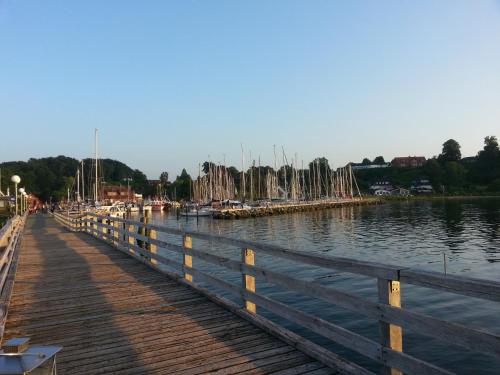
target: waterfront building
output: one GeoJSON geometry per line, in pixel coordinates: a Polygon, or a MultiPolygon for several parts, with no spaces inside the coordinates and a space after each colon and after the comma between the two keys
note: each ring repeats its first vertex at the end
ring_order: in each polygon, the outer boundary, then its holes
{"type": "Polygon", "coordinates": [[[426,158],[422,156],[409,156],[405,157],[395,157],[392,161],[390,166],[403,168],[416,167],[422,167],[425,163],[426,162],[426,158]]]}

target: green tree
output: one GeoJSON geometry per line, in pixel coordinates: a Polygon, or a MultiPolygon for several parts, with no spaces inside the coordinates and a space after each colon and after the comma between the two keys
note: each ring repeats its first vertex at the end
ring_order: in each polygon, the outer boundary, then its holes
{"type": "Polygon", "coordinates": [[[191,195],[191,191],[192,181],[191,177],[184,168],[179,177],[178,175],[176,179],[171,185],[172,192],[175,190],[176,199],[180,200],[181,199],[185,200],[190,199],[191,195]]]}
{"type": "Polygon", "coordinates": [[[438,160],[442,162],[449,162],[453,161],[457,162],[461,160],[461,153],[460,149],[461,147],[458,142],[453,139],[449,139],[443,144],[442,153],[439,155],[438,160]]]}
{"type": "Polygon", "coordinates": [[[477,170],[475,174],[475,179],[479,182],[485,184],[489,184],[493,181],[500,177],[500,150],[498,142],[496,136],[489,136],[484,138],[484,148],[478,154],[476,165],[477,170]]]}
{"type": "Polygon", "coordinates": [[[168,178],[169,176],[168,172],[165,171],[161,173],[160,178],[159,178],[161,183],[163,186],[167,186],[168,182],[169,182],[168,178]]]}
{"type": "Polygon", "coordinates": [[[490,166],[494,165],[499,161],[500,155],[500,150],[498,142],[496,136],[487,136],[484,140],[484,148],[478,153],[478,157],[479,161],[490,166]]]}
{"type": "Polygon", "coordinates": [[[206,174],[208,174],[210,170],[210,169],[214,170],[216,166],[213,162],[211,162],[205,161],[202,165],[202,171],[206,174]]]}
{"type": "Polygon", "coordinates": [[[424,168],[425,172],[432,184],[436,190],[440,190],[440,189],[443,184],[444,178],[444,171],[441,165],[436,158],[433,158],[428,160],[424,168]]]}
{"type": "Polygon", "coordinates": [[[459,163],[455,161],[450,161],[445,164],[445,185],[450,187],[459,188],[464,185],[466,172],[465,168],[459,163]]]}
{"type": "Polygon", "coordinates": [[[365,157],[362,161],[362,164],[365,165],[370,165],[371,163],[370,159],[366,158],[365,157]]]}
{"type": "Polygon", "coordinates": [[[378,156],[374,159],[373,164],[382,165],[380,164],[385,164],[385,161],[383,156],[378,156]]]}

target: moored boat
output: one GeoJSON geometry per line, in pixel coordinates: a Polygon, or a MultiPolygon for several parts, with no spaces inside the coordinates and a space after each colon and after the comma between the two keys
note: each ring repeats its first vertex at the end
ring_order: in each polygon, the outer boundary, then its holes
{"type": "Polygon", "coordinates": [[[191,208],[187,210],[181,210],[180,213],[181,216],[194,217],[203,217],[212,216],[213,212],[212,210],[205,208],[198,209],[194,208],[191,208]]]}

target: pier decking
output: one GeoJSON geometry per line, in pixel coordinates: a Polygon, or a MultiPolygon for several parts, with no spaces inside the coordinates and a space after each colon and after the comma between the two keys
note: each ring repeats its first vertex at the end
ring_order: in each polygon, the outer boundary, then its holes
{"type": "MultiPolygon", "coordinates": [[[[451,371],[404,352],[403,335],[407,329],[472,352],[500,359],[500,334],[469,324],[460,324],[450,319],[440,319],[401,305],[401,283],[426,288],[432,293],[450,293],[476,298],[475,307],[481,308],[481,301],[500,302],[500,282],[439,273],[399,266],[299,251],[271,244],[194,231],[190,232],[148,222],[147,214],[140,221],[88,212],[80,214],[56,212],[53,218],[39,215],[29,218],[23,232],[25,215],[11,220],[10,225],[0,230],[0,245],[7,242],[0,255],[0,310],[2,325],[8,310],[4,339],[15,336],[30,336],[33,343],[62,345],[64,349],[59,355],[59,374],[135,374],[180,373],[318,374],[331,373],[369,375],[373,372],[341,357],[330,349],[286,328],[284,324],[267,319],[262,310],[354,351],[377,363],[384,374],[399,375],[451,375],[451,371]],[[309,312],[284,303],[262,292],[261,282],[273,284],[290,291],[366,316],[379,330],[378,340],[360,334],[321,317],[321,311],[309,312]],[[263,256],[311,266],[313,270],[330,269],[372,278],[377,288],[377,299],[369,299],[287,273],[279,272],[263,260],[263,256]],[[210,251],[211,246],[229,246],[241,256],[240,260],[210,251]],[[239,273],[242,281],[229,281],[223,277],[220,268],[239,273]],[[237,298],[238,302],[229,300],[215,290],[223,290],[237,298]]],[[[414,343],[409,340],[405,346],[410,349],[414,343]]]]}
{"type": "Polygon", "coordinates": [[[64,350],[58,355],[58,374],[153,374],[160,373],[192,374],[209,373],[232,374],[237,373],[260,374],[266,373],[289,374],[330,374],[336,372],[211,301],[207,297],[156,272],[134,259],[87,234],[70,232],[52,218],[37,215],[28,219],[21,244],[18,266],[5,329],[4,339],[15,336],[30,336],[33,343],[62,345],[64,350]]]}

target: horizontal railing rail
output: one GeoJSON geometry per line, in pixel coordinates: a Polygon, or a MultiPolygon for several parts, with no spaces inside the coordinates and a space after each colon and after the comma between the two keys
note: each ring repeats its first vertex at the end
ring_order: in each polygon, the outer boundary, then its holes
{"type": "MultiPolygon", "coordinates": [[[[56,219],[73,231],[83,231],[109,243],[161,272],[167,272],[158,265],[164,265],[181,270],[182,274],[166,273],[192,286],[197,287],[193,280],[200,280],[241,298],[244,303],[245,318],[259,318],[260,325],[272,325],[257,314],[257,306],[299,325],[382,364],[387,372],[394,374],[450,374],[449,371],[404,353],[402,346],[403,328],[411,330],[474,351],[500,357],[500,336],[484,330],[432,317],[425,314],[401,308],[400,282],[498,302],[500,298],[500,282],[449,275],[339,257],[330,257],[297,251],[278,246],[198,232],[186,231],[149,223],[147,218],[137,221],[89,213],[73,217],[68,215],[55,213],[56,219]],[[379,321],[380,341],[375,341],[320,318],[272,299],[257,292],[255,286],[256,279],[277,285],[287,290],[318,299],[379,321]],[[310,281],[302,280],[255,264],[256,252],[300,263],[376,278],[378,287],[378,302],[373,301],[310,281]],[[241,252],[241,261],[219,256],[194,247],[192,238],[237,247],[241,252]],[[193,258],[240,273],[242,277],[242,285],[236,285],[215,276],[193,265],[193,258]],[[157,232],[182,236],[182,246],[158,239],[157,232]],[[182,262],[157,253],[158,247],[182,255],[182,262]]],[[[323,361],[328,355],[316,346],[308,353],[323,361]]],[[[359,367],[348,369],[356,373],[364,373],[359,367]]],[[[273,330],[280,329],[273,325],[273,330]]]]}
{"type": "Polygon", "coordinates": [[[18,251],[20,240],[22,235],[27,213],[22,216],[16,216],[8,220],[0,230],[0,342],[2,338],[7,316],[8,308],[13,287],[15,274],[17,267],[18,251]]]}

